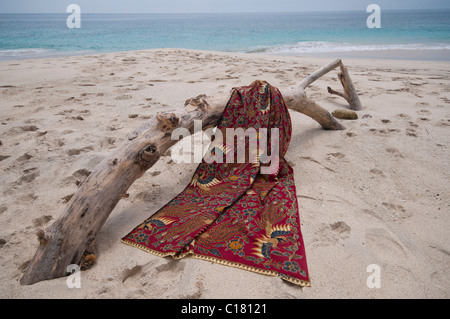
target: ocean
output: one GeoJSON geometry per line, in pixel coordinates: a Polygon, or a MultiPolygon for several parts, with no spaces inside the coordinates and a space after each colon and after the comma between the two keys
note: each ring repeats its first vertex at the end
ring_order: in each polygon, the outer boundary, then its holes
{"type": "Polygon", "coordinates": [[[365,11],[331,12],[263,13],[148,14],[92,14],[80,12],[80,28],[69,28],[66,23],[69,13],[57,14],[0,14],[0,60],[21,59],[127,51],[160,48],[178,48],[234,52],[253,52],[290,55],[341,54],[360,52],[372,55],[389,56],[392,51],[401,56],[415,51],[428,52],[439,52],[439,55],[424,55],[443,60],[450,60],[450,10],[390,11],[381,11],[381,28],[368,28],[366,21],[370,14],[365,11]]]}

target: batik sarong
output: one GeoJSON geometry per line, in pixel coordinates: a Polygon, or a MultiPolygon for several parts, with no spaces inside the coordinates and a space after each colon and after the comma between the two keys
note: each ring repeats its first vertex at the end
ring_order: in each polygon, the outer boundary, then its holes
{"type": "Polygon", "coordinates": [[[300,286],[310,286],[304,245],[301,230],[293,170],[284,158],[291,138],[291,120],[281,94],[278,89],[263,81],[255,81],[251,85],[234,88],[217,127],[223,137],[212,142],[204,158],[197,168],[190,182],[183,191],[124,237],[123,242],[160,256],[171,256],[178,259],[189,255],[193,257],[268,275],[276,276],[300,286]],[[227,135],[230,131],[235,133],[227,135]]]}

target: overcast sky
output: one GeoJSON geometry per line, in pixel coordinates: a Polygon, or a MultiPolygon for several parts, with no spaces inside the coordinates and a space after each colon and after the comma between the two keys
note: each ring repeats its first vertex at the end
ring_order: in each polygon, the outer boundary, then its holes
{"type": "Polygon", "coordinates": [[[382,10],[403,9],[450,9],[450,0],[332,0],[209,0],[68,0],[0,0],[0,13],[65,13],[68,5],[72,3],[80,5],[81,12],[90,13],[181,13],[206,12],[281,12],[314,11],[365,10],[368,5],[372,3],[378,4],[382,10]]]}

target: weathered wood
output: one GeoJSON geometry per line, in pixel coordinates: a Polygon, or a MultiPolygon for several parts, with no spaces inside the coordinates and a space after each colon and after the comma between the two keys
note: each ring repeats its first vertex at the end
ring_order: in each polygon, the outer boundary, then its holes
{"type": "Polygon", "coordinates": [[[351,110],[356,110],[354,111],[360,110],[363,108],[358,95],[349,75],[347,68],[340,62],[340,68],[341,72],[337,75],[343,87],[344,92],[340,92],[332,89],[331,87],[327,87],[327,89],[330,94],[334,94],[343,97],[347,101],[349,105],[351,110]]]}
{"type": "Polygon", "coordinates": [[[316,71],[311,74],[299,83],[298,86],[299,87],[304,89],[315,81],[322,76],[339,66],[343,65],[341,59],[336,59],[336,60],[322,67],[316,71]]]}
{"type": "Polygon", "coordinates": [[[340,123],[325,109],[319,105],[314,101],[305,96],[300,98],[296,98],[288,95],[285,99],[286,106],[290,109],[297,111],[306,115],[314,119],[321,125],[323,129],[330,130],[342,130],[346,128],[340,123]]]}
{"type": "Polygon", "coordinates": [[[39,246],[35,255],[26,270],[20,284],[31,284],[44,280],[65,276],[67,272],[67,266],[71,264],[80,264],[83,256],[93,254],[93,243],[98,233],[116,205],[125,194],[134,181],[143,175],[145,171],[155,164],[162,154],[178,141],[171,140],[171,132],[177,127],[184,127],[193,132],[194,128],[194,120],[202,120],[203,129],[216,126],[224,107],[220,104],[225,100],[223,96],[218,98],[219,103],[213,98],[208,101],[205,96],[200,96],[194,99],[196,106],[189,105],[179,114],[161,114],[142,125],[130,134],[126,140],[112,153],[110,157],[99,164],[82,184],[67,204],[64,214],[59,218],[45,231],[40,230],[38,234],[39,246]]]}
{"type": "MultiPolygon", "coordinates": [[[[172,140],[171,133],[175,128],[185,128],[194,134],[194,120],[201,120],[203,130],[216,126],[229,99],[229,93],[211,97],[201,95],[187,100],[182,111],[178,112],[159,114],[154,118],[146,122],[132,132],[112,154],[109,158],[100,163],[80,186],[78,190],[68,202],[64,212],[55,222],[46,229],[38,232],[39,245],[20,282],[25,285],[32,284],[37,282],[67,275],[67,267],[71,264],[78,264],[90,266],[95,261],[94,242],[100,230],[119,201],[125,194],[134,181],[143,175],[177,140],[172,140]]],[[[293,87],[282,91],[287,107],[311,117],[317,121],[324,129],[338,130],[345,129],[330,113],[305,96],[305,88],[314,81],[316,77],[329,71],[332,66],[326,66],[307,81],[301,81],[302,85],[293,87]]]]}

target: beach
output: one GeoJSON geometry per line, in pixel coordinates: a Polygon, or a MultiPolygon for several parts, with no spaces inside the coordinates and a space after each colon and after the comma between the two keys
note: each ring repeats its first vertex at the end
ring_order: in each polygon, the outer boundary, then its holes
{"type": "MultiPolygon", "coordinates": [[[[77,185],[137,127],[162,112],[182,110],[186,99],[202,94],[212,95],[229,92],[233,87],[247,85],[256,80],[265,80],[282,91],[334,59],[330,57],[312,57],[174,49],[147,50],[38,59],[0,61],[0,92],[1,96],[0,137],[0,298],[264,298],[450,298],[450,195],[449,144],[450,138],[450,65],[448,61],[436,61],[395,59],[343,58],[363,105],[357,120],[339,120],[347,129],[340,131],[325,131],[309,117],[291,110],[290,114],[293,125],[292,139],[286,158],[294,170],[302,231],[312,286],[303,288],[277,278],[192,258],[177,260],[159,257],[121,243],[120,239],[183,190],[191,179],[197,163],[174,163],[169,152],[131,186],[126,197],[120,201],[102,228],[96,240],[97,263],[90,269],[81,272],[81,288],[69,288],[65,277],[23,286],[18,282],[38,246],[37,231],[48,227],[63,213],[68,200],[77,190],[77,185]],[[379,269],[379,287],[370,285],[374,269],[379,269]]],[[[348,107],[344,99],[327,93],[327,86],[341,90],[336,69],[322,77],[306,89],[307,96],[329,111],[348,107]]]]}

